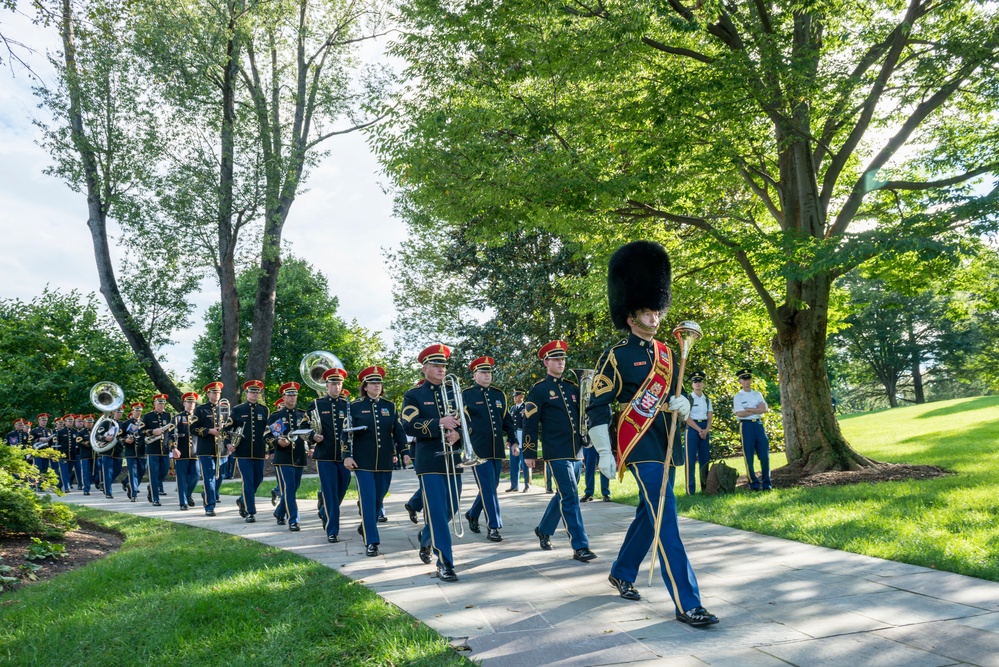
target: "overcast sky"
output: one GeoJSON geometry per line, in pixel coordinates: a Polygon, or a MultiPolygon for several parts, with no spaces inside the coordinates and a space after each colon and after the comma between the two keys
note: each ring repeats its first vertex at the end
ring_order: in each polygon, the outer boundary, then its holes
{"type": "MultiPolygon", "coordinates": [[[[31,91],[31,79],[23,72],[0,69],[0,228],[3,234],[3,250],[0,254],[0,297],[29,301],[47,286],[63,291],[100,292],[91,238],[86,225],[87,213],[85,196],[71,191],[64,183],[41,172],[52,163],[46,152],[36,144],[41,132],[32,125],[32,118],[45,119],[31,91]]],[[[362,134],[354,133],[330,139],[325,145],[332,155],[311,172],[305,191],[294,202],[283,234],[294,254],[304,258],[325,274],[340,303],[339,315],[348,321],[356,318],[362,326],[382,333],[384,341],[391,342],[389,327],[394,314],[391,292],[393,281],[384,262],[383,248],[396,248],[406,232],[402,222],[392,217],[392,199],[380,188],[385,179],[362,134]]],[[[174,334],[177,344],[163,350],[168,370],[186,378],[193,356],[192,348],[208,306],[218,301],[218,287],[211,279],[196,297],[195,327],[174,334]]],[[[5,15],[2,24],[4,33],[34,44],[47,37],[20,17],[5,15]]],[[[49,71],[42,52],[29,57],[32,67],[44,74],[49,71]]]]}

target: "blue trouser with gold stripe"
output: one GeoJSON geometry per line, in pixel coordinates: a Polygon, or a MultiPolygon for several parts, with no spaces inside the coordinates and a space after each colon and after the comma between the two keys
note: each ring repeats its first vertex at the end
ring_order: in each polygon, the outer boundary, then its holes
{"type": "Polygon", "coordinates": [[[548,505],[538,527],[539,532],[549,536],[554,534],[560,521],[564,521],[574,550],[588,548],[588,537],[584,529],[578,496],[578,483],[581,470],[581,462],[577,460],[555,460],[546,462],[556,486],[555,493],[548,505]]]}
{"type": "Polygon", "coordinates": [[[193,459],[174,459],[174,468],[176,476],[178,494],[178,501],[180,506],[188,506],[188,501],[197,485],[199,476],[197,460],[193,459]]]}
{"type": "Polygon", "coordinates": [[[255,495],[264,478],[264,459],[237,458],[236,461],[239,469],[242,482],[241,496],[244,510],[248,515],[252,516],[256,514],[255,499],[255,495]]]}
{"type": "Polygon", "coordinates": [[[289,524],[298,524],[300,520],[296,496],[301,481],[304,468],[287,465],[276,465],[275,469],[280,495],[280,500],[274,512],[275,517],[287,518],[289,524]]]}
{"type": "Polygon", "coordinates": [[[497,492],[503,461],[502,459],[485,459],[482,463],[472,468],[479,491],[469,510],[469,515],[476,520],[484,510],[488,527],[492,529],[502,528],[502,521],[500,512],[497,492]]]}
{"type": "MultiPolygon", "coordinates": [[[[648,462],[627,465],[638,484],[639,501],[634,518],[626,533],[625,538],[617,558],[611,567],[611,575],[621,580],[635,583],[639,569],[653,542],[656,513],[659,503],[664,470],[663,463],[648,462]]],[[[685,612],[701,605],[698,584],[680,537],[673,489],[675,469],[671,468],[667,486],[660,533],[660,544],[658,556],[662,577],[678,611],[685,612]]]]}
{"type": "Polygon", "coordinates": [[[350,471],[339,461],[318,460],[317,465],[323,501],[319,513],[328,537],[338,535],[340,527],[340,506],[345,495],[350,482],[350,471]]]}
{"type": "Polygon", "coordinates": [[[138,488],[141,478],[141,471],[138,457],[125,457],[129,487],[129,499],[138,495],[138,488]]]}
{"type": "MultiPolygon", "coordinates": [[[[380,539],[377,527],[377,520],[383,500],[391,485],[392,471],[374,471],[354,470],[361,512],[363,537],[366,545],[380,544],[380,539]]],[[[335,494],[330,498],[337,498],[335,494]]]]}
{"type": "MultiPolygon", "coordinates": [[[[595,492],[595,477],[596,471],[599,461],[599,455],[594,447],[583,447],[584,481],[584,492],[586,495],[593,496],[595,492]]],[[[601,472],[600,477],[601,495],[605,497],[610,496],[610,479],[601,472]]]]}
{"type": "Polygon", "coordinates": [[[756,490],[764,489],[768,490],[772,488],[770,474],[769,451],[769,440],[762,423],[758,420],[750,420],[740,420],[740,432],[749,481],[751,489],[756,490]],[[759,459],[762,481],[755,473],[753,463],[754,454],[759,459]]]}
{"type": "MultiPolygon", "coordinates": [[[[686,484],[685,489],[688,495],[695,494],[697,486],[696,481],[700,477],[700,485],[703,492],[706,483],[710,458],[710,434],[702,439],[698,431],[692,427],[686,426],[685,461],[684,460],[686,484]]],[[[694,420],[700,429],[707,429],[707,419],[703,420],[694,420]]]]}
{"type": "Polygon", "coordinates": [[[198,460],[200,464],[203,487],[202,493],[206,511],[213,511],[218,501],[217,472],[217,459],[213,456],[198,456],[198,460]]]}
{"type": "Polygon", "coordinates": [[[462,482],[460,474],[452,476],[441,473],[426,473],[419,475],[423,496],[426,524],[419,534],[421,547],[431,547],[438,558],[438,565],[443,564],[453,568],[451,530],[451,520],[457,509],[461,495],[462,482]]]}

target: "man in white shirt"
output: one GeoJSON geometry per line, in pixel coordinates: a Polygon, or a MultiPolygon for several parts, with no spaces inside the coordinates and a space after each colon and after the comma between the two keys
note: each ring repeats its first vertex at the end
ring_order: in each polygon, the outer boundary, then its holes
{"type": "Polygon", "coordinates": [[[691,377],[692,392],[689,396],[691,403],[691,411],[686,423],[685,459],[686,483],[685,490],[688,495],[693,495],[696,491],[696,478],[700,477],[700,485],[703,493],[706,486],[710,456],[710,443],[709,434],[713,417],[713,410],[711,400],[703,391],[705,377],[703,371],[695,371],[691,377]]]}
{"type": "Polygon", "coordinates": [[[768,411],[768,407],[761,393],[752,389],[752,373],[748,368],[739,370],[737,374],[742,389],[734,395],[734,412],[739,421],[741,438],[751,490],[772,490],[770,474],[769,455],[769,440],[761,422],[762,415],[768,411]],[[754,454],[760,460],[761,477],[755,475],[753,463],[754,454]]]}

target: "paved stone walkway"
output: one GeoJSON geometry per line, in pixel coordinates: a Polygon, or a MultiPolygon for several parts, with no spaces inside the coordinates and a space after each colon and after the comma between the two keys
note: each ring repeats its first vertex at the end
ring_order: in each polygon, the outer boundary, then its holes
{"type": "MultiPolygon", "coordinates": [[[[402,507],[417,485],[412,470],[395,473],[391,494],[384,504],[390,522],[379,525],[382,556],[368,558],[356,529],[359,519],[352,502],[344,502],[340,544],[326,543],[313,501],[299,501],[303,509],[302,532],[293,533],[271,521],[269,500],[261,499],[257,524],[245,524],[238,516],[233,497],[224,497],[216,517],[206,517],[201,510],[182,512],[173,507],[177,497],[171,488],[163,507],[72,492],[66,501],[175,521],[237,535],[283,548],[324,564],[362,583],[469,651],[467,655],[487,667],[584,667],[600,665],[723,665],[727,666],[816,665],[931,667],[956,664],[999,665],[999,583],[817,547],[682,518],[680,530],[698,578],[705,606],[722,620],[708,629],[693,629],[673,620],[673,607],[657,574],[656,586],[648,589],[646,569],[637,584],[643,601],[623,601],[607,582],[607,574],[635,509],[614,503],[592,502],[583,506],[584,521],[598,559],[587,564],[575,562],[564,531],[552,538],[554,551],[542,552],[532,531],[550,497],[534,486],[531,493],[506,493],[500,492],[504,542],[496,544],[468,531],[455,547],[457,583],[443,584],[417,557],[416,529],[402,507]]],[[[469,507],[474,481],[466,472],[462,509],[469,507]]]]}

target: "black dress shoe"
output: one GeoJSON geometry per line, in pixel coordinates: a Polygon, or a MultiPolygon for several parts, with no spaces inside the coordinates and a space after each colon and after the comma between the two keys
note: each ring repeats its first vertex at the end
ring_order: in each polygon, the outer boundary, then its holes
{"type": "Polygon", "coordinates": [[[328,538],[328,542],[331,543],[338,543],[339,539],[337,535],[329,535],[328,538]]]}
{"type": "Polygon", "coordinates": [[[114,499],[113,495],[111,494],[105,494],[106,499],[114,499]]]}
{"type": "Polygon", "coordinates": [[[416,510],[411,507],[407,502],[404,507],[408,513],[410,519],[412,523],[417,524],[418,522],[418,518],[416,510]]]}
{"type": "Polygon", "coordinates": [[[153,498],[152,494],[151,489],[150,487],[147,487],[147,501],[149,502],[153,502],[153,498]]]}
{"type": "Polygon", "coordinates": [[[610,495],[603,495],[602,497],[602,501],[605,502],[611,502],[611,498],[610,495]]]}
{"type": "Polygon", "coordinates": [[[490,541],[497,542],[501,542],[503,539],[498,530],[499,529],[491,528],[488,530],[487,539],[490,541]]]}
{"type": "Polygon", "coordinates": [[[216,512],[213,510],[206,510],[206,516],[210,516],[212,517],[216,516],[216,512]]]}
{"type": "Polygon", "coordinates": [[[420,547],[419,552],[419,557],[422,562],[426,564],[430,564],[432,560],[432,548],[428,546],[429,547],[420,547]]]}
{"type": "Polygon", "coordinates": [[[297,523],[290,523],[289,526],[289,530],[293,532],[297,532],[300,531],[300,525],[297,523]]]}
{"type": "Polygon", "coordinates": [[[451,566],[442,563],[438,565],[437,570],[438,578],[443,581],[448,582],[453,582],[458,580],[458,578],[451,566]]]}
{"type": "Polygon", "coordinates": [[[678,621],[682,622],[695,627],[701,627],[718,623],[719,619],[702,607],[696,607],[684,613],[677,612],[675,616],[678,621]]]}
{"type": "Polygon", "coordinates": [[[540,532],[539,528],[535,528],[534,531],[535,535],[538,537],[541,550],[553,550],[550,542],[550,536],[544,534],[540,532]]]}
{"type": "Polygon", "coordinates": [[[358,534],[363,536],[364,534],[363,528],[363,524],[359,524],[357,528],[357,530],[358,534]]]}
{"type": "Polygon", "coordinates": [[[187,501],[188,499],[188,505],[191,506],[195,506],[195,504],[194,500],[192,496],[188,496],[187,501]]]}
{"type": "Polygon", "coordinates": [[[511,487],[503,491],[506,493],[513,492],[517,492],[520,490],[519,489],[511,487]]]}
{"type": "Polygon", "coordinates": [[[137,502],[137,497],[133,496],[130,498],[131,502],[137,502]]]}
{"type": "Polygon", "coordinates": [[[479,526],[479,522],[477,518],[473,519],[470,514],[470,512],[466,512],[463,516],[467,519],[469,529],[474,533],[480,533],[481,531],[479,526]]]}
{"type": "Polygon", "coordinates": [[[161,506],[161,503],[159,501],[155,501],[151,504],[155,507],[157,507],[161,506]]]}
{"type": "Polygon", "coordinates": [[[244,508],[244,504],[242,499],[243,498],[239,497],[235,500],[237,505],[239,514],[243,519],[248,515],[244,508]]]}
{"type": "Polygon", "coordinates": [[[366,548],[366,556],[370,557],[379,556],[378,544],[369,544],[366,548]]]}
{"type": "Polygon", "coordinates": [[[609,575],[608,580],[612,586],[616,588],[622,598],[627,600],[636,601],[641,599],[640,593],[636,590],[631,582],[624,581],[613,576],[614,575],[609,575]]]}
{"type": "Polygon", "coordinates": [[[277,491],[272,489],[271,492],[271,500],[272,506],[276,506],[278,502],[278,493],[277,491]]]}
{"type": "Polygon", "coordinates": [[[182,511],[186,511],[188,510],[188,506],[186,505],[180,505],[180,510],[182,511]]]}
{"type": "Polygon", "coordinates": [[[592,501],[593,497],[592,494],[587,493],[579,499],[579,502],[587,502],[592,501]]]}
{"type": "Polygon", "coordinates": [[[524,493],[526,493],[530,491],[530,485],[525,485],[525,486],[522,491],[524,493]]]}
{"type": "Polygon", "coordinates": [[[123,481],[121,485],[122,487],[123,492],[128,493],[129,491],[129,485],[127,481],[123,481]]]}
{"type": "Polygon", "coordinates": [[[387,516],[378,516],[377,521],[377,522],[382,523],[384,523],[388,521],[387,516]]]}
{"type": "Polygon", "coordinates": [[[573,558],[581,562],[587,562],[596,558],[597,558],[597,555],[587,548],[580,549],[574,550],[573,554],[573,558]]]}
{"type": "Polygon", "coordinates": [[[84,491],[83,494],[85,496],[89,496],[90,494],[90,492],[88,491],[84,491]]]}
{"type": "Polygon", "coordinates": [[[554,490],[552,489],[546,489],[546,494],[554,494],[554,490]]]}
{"type": "Polygon", "coordinates": [[[256,520],[254,515],[250,515],[245,518],[245,522],[248,523],[255,523],[256,520]]]}
{"type": "Polygon", "coordinates": [[[275,517],[277,524],[277,525],[281,526],[286,524],[286,522],[285,518],[281,517],[275,517]]]}

